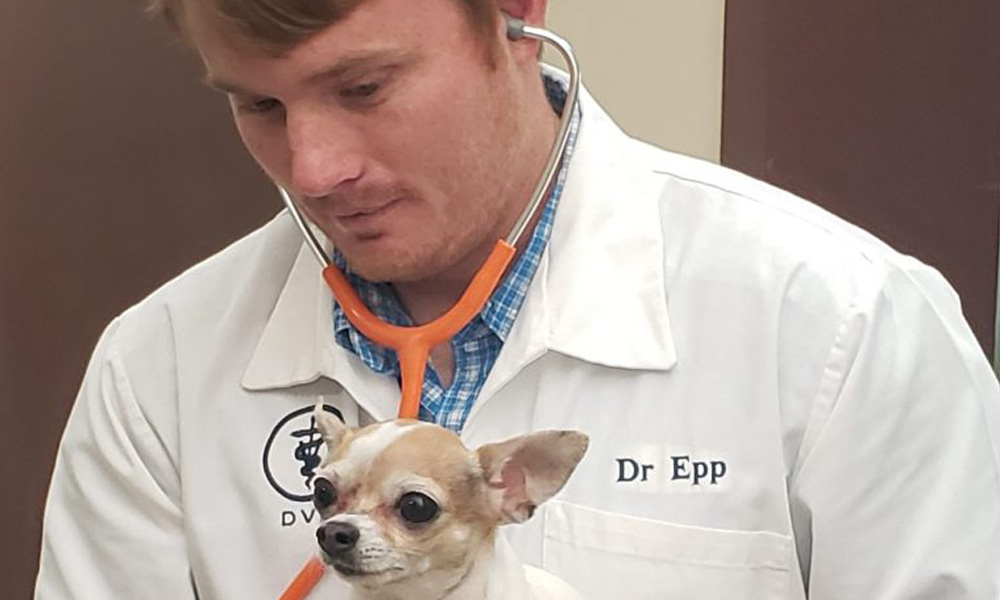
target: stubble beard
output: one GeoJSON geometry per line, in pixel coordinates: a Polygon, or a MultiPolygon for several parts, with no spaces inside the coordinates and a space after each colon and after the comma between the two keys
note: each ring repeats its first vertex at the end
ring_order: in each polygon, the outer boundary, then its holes
{"type": "MultiPolygon", "coordinates": [[[[460,222],[451,230],[421,232],[425,240],[409,246],[391,247],[380,249],[349,248],[341,250],[351,270],[366,280],[373,282],[402,283],[431,282],[440,279],[462,278],[464,270],[468,272],[470,278],[486,259],[485,253],[498,241],[493,236],[494,225],[480,220],[478,226],[465,227],[460,222]]],[[[376,237],[359,243],[377,244],[380,238],[376,237]]]]}

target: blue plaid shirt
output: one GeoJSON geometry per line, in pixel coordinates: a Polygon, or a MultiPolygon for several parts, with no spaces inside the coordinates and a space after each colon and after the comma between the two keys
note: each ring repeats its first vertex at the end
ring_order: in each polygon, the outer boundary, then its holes
{"type": "MultiPolygon", "coordinates": [[[[578,109],[571,123],[570,136],[557,180],[544,207],[542,216],[526,248],[476,317],[455,335],[452,342],[455,370],[451,385],[445,389],[433,368],[429,363],[423,384],[419,419],[436,423],[457,432],[461,430],[516,318],[550,235],[557,203],[562,191],[579,124],[580,117],[578,109]]],[[[400,366],[395,351],[376,345],[354,328],[336,301],[334,307],[334,328],[337,343],[355,354],[376,373],[400,378],[400,366]]],[[[397,297],[391,284],[369,282],[349,270],[341,254],[335,252],[333,258],[364,302],[375,315],[392,324],[409,326],[413,324],[397,297]]],[[[557,112],[561,112],[566,96],[565,85],[546,75],[544,81],[550,101],[557,112]]]]}

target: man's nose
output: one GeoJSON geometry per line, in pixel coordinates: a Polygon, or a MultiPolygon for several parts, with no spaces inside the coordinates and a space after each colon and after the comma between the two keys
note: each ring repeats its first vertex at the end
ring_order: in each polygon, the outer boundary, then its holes
{"type": "Polygon", "coordinates": [[[332,556],[350,551],[354,548],[359,537],[360,533],[357,527],[349,523],[339,522],[330,522],[322,525],[317,531],[317,540],[320,546],[327,554],[332,556]]]}
{"type": "Polygon", "coordinates": [[[306,112],[298,114],[288,114],[286,123],[291,164],[290,183],[293,191],[300,196],[319,198],[326,196],[343,184],[359,179],[363,171],[362,137],[356,128],[329,115],[313,112],[306,112]]]}

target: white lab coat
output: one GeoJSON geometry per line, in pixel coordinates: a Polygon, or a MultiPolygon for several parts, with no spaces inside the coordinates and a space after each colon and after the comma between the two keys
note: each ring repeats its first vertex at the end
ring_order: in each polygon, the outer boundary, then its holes
{"type": "MultiPolygon", "coordinates": [[[[574,428],[590,434],[592,446],[566,488],[524,525],[504,528],[522,559],[562,577],[590,599],[793,600],[1000,599],[1000,394],[996,380],[962,317],[958,298],[938,273],[803,200],[717,166],[660,151],[625,137],[586,94],[580,136],[549,244],[512,331],[467,422],[463,437],[471,447],[540,428],[574,428]]],[[[314,551],[315,516],[307,499],[309,409],[320,399],[351,424],[394,418],[399,392],[395,381],[374,374],[333,341],[330,294],[287,214],[177,278],[111,323],[97,348],[61,444],[46,512],[37,598],[193,598],[192,580],[201,599],[275,598],[314,551]]],[[[328,574],[314,598],[344,597],[335,577],[328,574]]]]}

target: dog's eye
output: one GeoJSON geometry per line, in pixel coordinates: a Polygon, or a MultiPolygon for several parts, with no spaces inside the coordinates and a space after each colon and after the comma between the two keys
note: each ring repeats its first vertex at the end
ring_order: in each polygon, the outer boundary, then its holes
{"type": "Polygon", "coordinates": [[[397,508],[402,518],[411,523],[418,524],[426,523],[434,519],[440,513],[440,509],[436,502],[428,496],[422,493],[416,492],[410,492],[403,495],[398,502],[397,508]]]}
{"type": "Polygon", "coordinates": [[[314,483],[313,502],[314,506],[320,510],[330,507],[337,501],[337,494],[336,490],[330,481],[324,478],[317,478],[314,483]]]}

